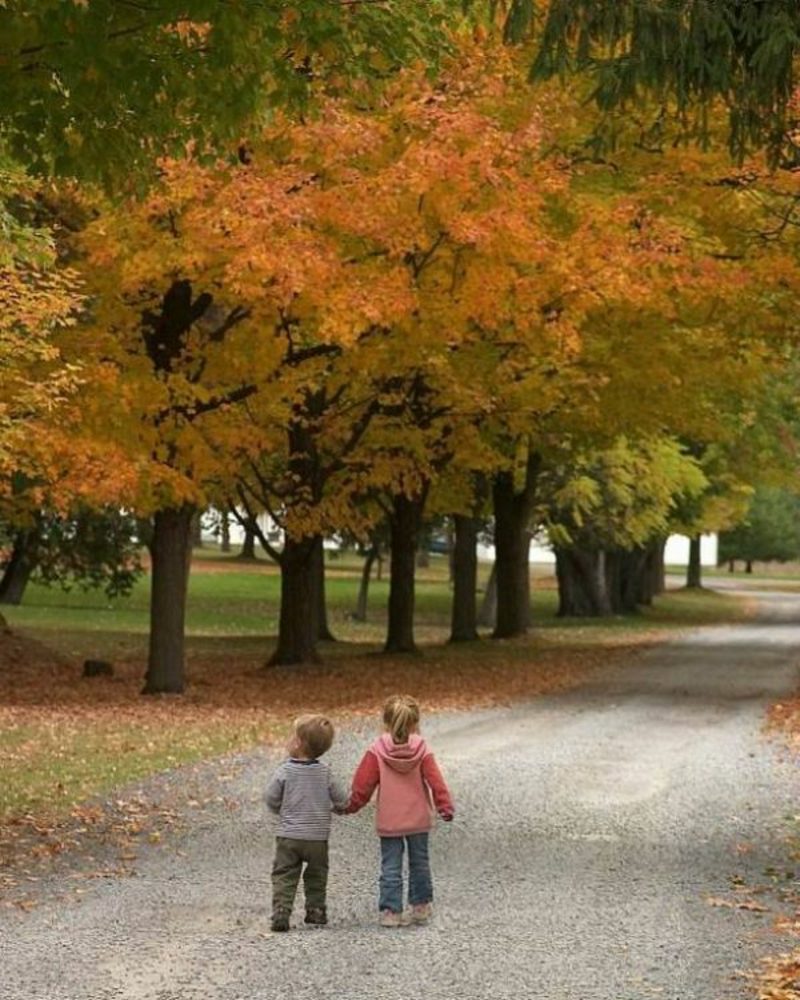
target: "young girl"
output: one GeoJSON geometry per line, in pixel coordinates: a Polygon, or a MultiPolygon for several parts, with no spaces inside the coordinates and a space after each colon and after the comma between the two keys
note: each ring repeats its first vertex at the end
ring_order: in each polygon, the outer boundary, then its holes
{"type": "Polygon", "coordinates": [[[454,808],[448,789],[431,752],[418,732],[420,714],[418,702],[408,696],[392,696],[385,702],[383,716],[385,731],[365,753],[356,771],[346,812],[355,814],[369,801],[376,787],[378,791],[376,824],[381,846],[381,865],[379,906],[381,926],[398,927],[406,923],[424,923],[431,917],[433,893],[428,850],[428,835],[431,828],[433,807],[445,821],[453,820],[454,808]],[[406,916],[403,912],[403,857],[405,848],[408,852],[409,874],[408,900],[411,908],[406,916]]]}

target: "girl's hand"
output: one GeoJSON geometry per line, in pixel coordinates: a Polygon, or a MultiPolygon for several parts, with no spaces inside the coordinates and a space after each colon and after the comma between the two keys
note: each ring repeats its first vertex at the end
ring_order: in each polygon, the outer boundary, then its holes
{"type": "Polygon", "coordinates": [[[441,812],[439,815],[444,822],[452,822],[454,817],[454,813],[450,812],[441,812]]]}

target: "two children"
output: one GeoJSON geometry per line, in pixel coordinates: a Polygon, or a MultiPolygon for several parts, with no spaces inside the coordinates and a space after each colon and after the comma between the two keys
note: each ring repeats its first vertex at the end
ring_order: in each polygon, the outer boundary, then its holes
{"type": "Polygon", "coordinates": [[[381,845],[380,922],[383,927],[398,927],[408,923],[424,923],[430,918],[433,892],[428,849],[433,807],[446,822],[453,819],[454,809],[450,794],[429,748],[418,732],[420,715],[418,703],[408,696],[392,696],[383,707],[384,732],[365,753],[355,773],[349,797],[331,778],[329,768],[318,759],[333,743],[333,727],[325,716],[304,716],[297,720],[289,749],[289,759],[280,766],[266,789],[267,806],[280,817],[273,868],[273,931],[286,931],[303,864],[307,924],[326,924],[326,892],[331,811],[353,814],[364,807],[378,788],[376,824],[381,845]],[[408,913],[403,910],[403,856],[407,850],[409,869],[408,913]]]}

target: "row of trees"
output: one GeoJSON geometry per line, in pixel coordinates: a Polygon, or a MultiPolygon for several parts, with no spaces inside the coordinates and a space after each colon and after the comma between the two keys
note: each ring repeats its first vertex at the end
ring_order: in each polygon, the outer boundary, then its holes
{"type": "MultiPolygon", "coordinates": [[[[136,139],[134,161],[146,160],[158,174],[145,191],[122,200],[89,183],[11,180],[5,211],[19,228],[9,260],[24,313],[8,321],[3,474],[18,485],[3,495],[3,520],[21,533],[46,512],[80,503],[126,509],[149,519],[152,585],[151,640],[145,691],[180,691],[183,686],[183,632],[192,520],[208,504],[237,512],[251,528],[264,511],[284,530],[280,549],[263,534],[260,541],[281,566],[282,598],[276,664],[313,660],[324,625],[321,539],[333,531],[367,541],[386,524],[392,553],[387,651],[413,651],[414,565],[424,519],[449,514],[455,529],[454,639],[475,638],[475,546],[478,527],[491,514],[496,548],[497,638],[518,636],[529,627],[528,545],[531,531],[544,525],[556,543],[562,614],[603,614],[632,609],[659,589],[664,538],[675,528],[695,534],[740,518],[756,453],[781,466],[792,390],[784,371],[792,356],[798,269],[791,238],[770,239],[774,219],[794,210],[794,181],[755,160],[736,168],[723,150],[674,147],[644,123],[664,117],[662,104],[616,115],[622,153],[600,156],[587,143],[586,83],[525,85],[536,23],[514,2],[504,23],[506,40],[523,37],[521,48],[498,45],[486,14],[472,10],[471,34],[448,35],[449,54],[435,74],[400,65],[412,37],[420,56],[435,33],[463,18],[439,3],[422,36],[384,20],[386,5],[324,4],[285,9],[273,29],[294,40],[302,23],[316,36],[321,16],[350,19],[317,54],[300,45],[280,59],[279,83],[298,77],[315,98],[314,112],[300,117],[274,106],[269,125],[239,131],[235,158],[209,155],[206,136],[155,160],[136,139]],[[356,27],[372,40],[349,51],[356,27]],[[338,71],[355,58],[347,86],[338,71]]],[[[143,24],[187,54],[190,98],[212,64],[205,52],[218,30],[210,8],[205,21],[143,24]]]]}
{"type": "Polygon", "coordinates": [[[727,563],[732,572],[737,561],[744,561],[746,572],[752,572],[753,562],[787,562],[800,560],[800,498],[787,490],[773,487],[763,487],[755,491],[745,519],[742,523],[720,535],[718,553],[719,563],[727,563]]]}

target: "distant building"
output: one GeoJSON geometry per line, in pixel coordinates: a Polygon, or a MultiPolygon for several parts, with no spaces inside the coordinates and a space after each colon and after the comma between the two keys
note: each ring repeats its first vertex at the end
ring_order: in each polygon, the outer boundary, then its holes
{"type": "MultiPolygon", "coordinates": [[[[669,566],[684,566],[688,564],[689,552],[689,538],[681,535],[673,535],[668,539],[665,554],[665,563],[669,566]]],[[[706,534],[701,537],[701,565],[715,567],[718,563],[718,534],[706,534]]]]}
{"type": "MultiPolygon", "coordinates": [[[[667,566],[684,566],[688,565],[689,547],[689,537],[674,534],[668,539],[665,552],[665,562],[667,566]]],[[[717,566],[718,537],[716,534],[703,535],[701,542],[701,561],[703,566],[717,566]]],[[[531,543],[530,554],[530,562],[540,564],[553,564],[555,560],[554,553],[548,544],[540,539],[536,539],[531,543]]],[[[481,544],[478,549],[479,559],[491,562],[494,558],[494,546],[481,544]]]]}

